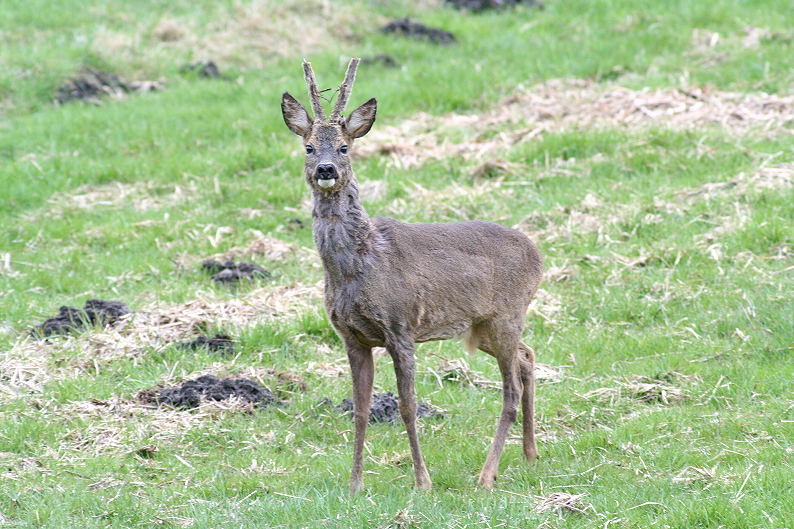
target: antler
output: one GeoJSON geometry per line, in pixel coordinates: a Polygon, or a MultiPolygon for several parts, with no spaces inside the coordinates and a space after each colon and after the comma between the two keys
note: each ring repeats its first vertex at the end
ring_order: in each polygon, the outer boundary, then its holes
{"type": "Polygon", "coordinates": [[[324,113],[321,104],[319,91],[318,91],[314,74],[310,63],[304,59],[303,64],[305,79],[309,92],[311,103],[316,119],[321,121],[325,119],[324,113]]]}
{"type": "Polygon", "coordinates": [[[349,98],[355,80],[356,72],[360,59],[358,58],[352,58],[348,66],[345,78],[339,89],[339,95],[331,116],[331,121],[338,121],[340,118],[349,98]]]}

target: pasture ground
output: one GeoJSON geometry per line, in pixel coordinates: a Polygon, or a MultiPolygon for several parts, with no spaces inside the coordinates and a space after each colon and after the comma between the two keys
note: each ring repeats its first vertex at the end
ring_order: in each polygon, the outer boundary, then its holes
{"type": "MultiPolygon", "coordinates": [[[[794,149],[794,14],[788,1],[547,0],[545,10],[523,8],[473,14],[423,2],[227,1],[53,2],[35,1],[8,3],[0,15],[0,527],[53,528],[373,527],[384,528],[610,527],[787,528],[794,527],[794,360],[794,149]],[[360,141],[355,166],[368,212],[409,221],[490,220],[519,228],[535,238],[546,258],[547,277],[527,319],[526,337],[545,366],[537,393],[541,461],[523,463],[517,426],[507,446],[495,492],[475,488],[501,403],[496,365],[485,355],[466,356],[455,341],[418,347],[418,398],[446,410],[444,418],[423,420],[421,438],[435,489],[427,494],[412,490],[407,442],[400,425],[374,424],[369,431],[364,494],[348,497],[351,422],[319,401],[339,402],[351,393],[343,351],[321,308],[321,267],[313,247],[300,143],[283,125],[278,102],[285,89],[305,100],[299,59],[310,56],[322,87],[336,87],[349,56],[391,55],[400,66],[362,65],[351,106],[375,95],[381,108],[372,134],[360,141]],[[203,374],[244,376],[264,383],[289,404],[256,410],[239,402],[222,402],[184,411],[142,405],[138,392],[203,374]],[[123,301],[137,312],[116,326],[43,341],[28,337],[30,326],[91,297],[123,301]],[[160,89],[54,106],[57,87],[88,67],[160,89]],[[251,260],[273,274],[235,287],[213,283],[199,265],[207,257],[251,260]],[[457,44],[445,46],[378,33],[380,24],[405,15],[456,34],[457,44]],[[174,345],[217,332],[232,336],[236,352],[232,356],[174,345]],[[207,79],[180,70],[185,63],[214,59],[225,78],[207,79]]],[[[379,391],[395,391],[390,360],[380,356],[376,384],[379,391]]]]}

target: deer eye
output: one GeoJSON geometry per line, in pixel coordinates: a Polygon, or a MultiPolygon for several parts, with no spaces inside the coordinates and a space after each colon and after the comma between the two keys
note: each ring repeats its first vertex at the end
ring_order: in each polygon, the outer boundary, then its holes
{"type": "Polygon", "coordinates": [[[308,154],[310,154],[314,152],[314,147],[311,145],[306,145],[305,147],[307,155],[308,154]]]}
{"type": "Polygon", "coordinates": [[[347,154],[348,150],[348,146],[347,145],[343,145],[339,148],[339,152],[343,154],[347,154]]]}

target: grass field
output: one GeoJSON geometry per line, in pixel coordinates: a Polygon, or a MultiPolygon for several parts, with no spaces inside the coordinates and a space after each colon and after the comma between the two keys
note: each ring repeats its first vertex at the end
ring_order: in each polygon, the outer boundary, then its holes
{"type": "MultiPolygon", "coordinates": [[[[793,528],[794,515],[794,15],[789,1],[548,0],[544,10],[522,8],[473,14],[423,2],[226,1],[53,2],[34,1],[3,4],[0,20],[0,527],[93,528],[169,527],[216,528],[306,527],[441,528],[554,527],[793,528]],[[518,426],[512,432],[494,492],[475,488],[501,405],[497,366],[487,355],[466,356],[458,342],[435,342],[418,347],[418,398],[446,410],[444,418],[423,421],[420,435],[435,490],[414,492],[407,441],[401,425],[374,425],[369,430],[364,493],[351,498],[347,490],[352,444],[350,419],[319,403],[325,397],[337,402],[352,393],[344,352],[322,309],[322,270],[314,249],[300,143],[283,125],[278,102],[286,89],[307,104],[299,60],[310,57],[322,87],[337,86],[348,57],[390,53],[401,66],[362,65],[350,107],[374,96],[379,100],[378,122],[359,144],[355,168],[368,212],[414,222],[484,219],[519,228],[535,239],[546,259],[547,276],[527,317],[526,339],[547,369],[537,391],[540,461],[523,463],[518,426]],[[294,374],[306,383],[306,391],[280,386],[286,405],[259,409],[220,404],[184,411],[142,405],[137,392],[209,374],[246,376],[278,389],[278,371],[294,374]],[[31,326],[90,297],[125,301],[138,313],[115,327],[44,341],[29,337],[31,326]],[[130,80],[160,80],[161,90],[91,103],[52,104],[58,86],[85,68],[105,69],[130,80]],[[229,287],[212,283],[199,264],[216,253],[255,262],[270,270],[272,278],[229,287]],[[457,45],[438,46],[376,31],[385,21],[405,15],[455,33],[457,45]],[[238,352],[232,357],[180,348],[175,343],[216,331],[231,334],[238,352]],[[179,71],[183,63],[215,59],[227,79],[204,79],[179,71]],[[444,379],[444,361],[463,358],[480,384],[444,379]]],[[[377,359],[377,391],[396,389],[389,357],[377,359]]]]}

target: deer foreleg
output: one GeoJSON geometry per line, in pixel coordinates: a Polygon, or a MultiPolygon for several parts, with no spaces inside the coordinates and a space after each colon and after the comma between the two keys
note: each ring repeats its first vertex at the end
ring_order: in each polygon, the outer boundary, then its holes
{"type": "Polygon", "coordinates": [[[346,348],[352,374],[353,388],[355,435],[354,450],[350,486],[351,494],[359,491],[362,485],[363,465],[363,451],[366,432],[369,420],[374,374],[374,365],[371,348],[362,345],[351,340],[346,342],[346,348]]]}
{"type": "Polygon", "coordinates": [[[421,453],[416,426],[416,412],[417,408],[415,392],[415,364],[413,344],[409,342],[399,343],[388,347],[389,352],[393,359],[396,376],[399,398],[399,410],[407,431],[415,475],[415,486],[420,489],[430,489],[432,484],[421,453]]]}

